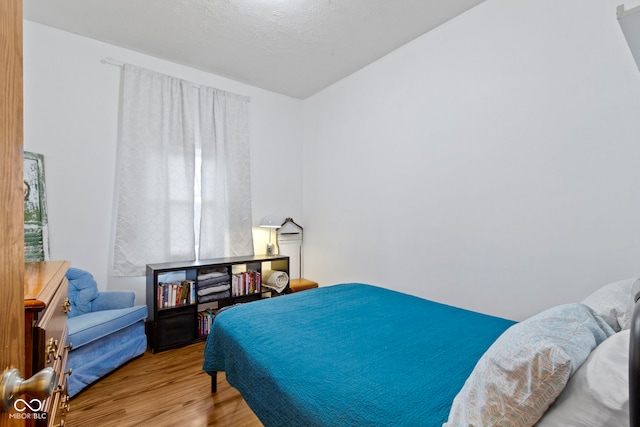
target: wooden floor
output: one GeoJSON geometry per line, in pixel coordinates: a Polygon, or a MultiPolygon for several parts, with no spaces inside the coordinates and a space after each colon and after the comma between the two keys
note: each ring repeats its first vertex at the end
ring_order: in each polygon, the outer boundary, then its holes
{"type": "Polygon", "coordinates": [[[177,426],[185,427],[218,426],[263,426],[244,401],[238,392],[226,383],[223,372],[218,374],[218,392],[212,395],[210,391],[210,376],[202,370],[204,342],[182,348],[153,354],[149,351],[108,375],[84,390],[71,400],[71,408],[64,425],[68,427],[151,426],[177,426]]]}

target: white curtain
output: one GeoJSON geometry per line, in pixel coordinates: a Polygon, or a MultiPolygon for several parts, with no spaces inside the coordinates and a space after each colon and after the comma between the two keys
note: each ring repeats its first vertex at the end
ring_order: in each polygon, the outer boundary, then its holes
{"type": "Polygon", "coordinates": [[[158,73],[124,64],[120,145],[118,149],[118,211],[117,215],[114,260],[114,274],[118,276],[141,276],[145,274],[146,264],[151,263],[190,260],[195,259],[194,210],[195,134],[196,101],[194,89],[190,83],[158,73]]]}
{"type": "Polygon", "coordinates": [[[248,98],[218,90],[209,88],[201,88],[199,100],[199,132],[201,144],[202,168],[202,190],[199,257],[202,259],[253,254],[250,169],[250,156],[248,116],[248,98]]]}

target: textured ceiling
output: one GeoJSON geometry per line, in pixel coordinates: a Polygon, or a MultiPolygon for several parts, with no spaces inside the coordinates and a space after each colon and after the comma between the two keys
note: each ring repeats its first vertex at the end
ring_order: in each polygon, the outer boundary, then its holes
{"type": "Polygon", "coordinates": [[[297,98],[306,98],[476,5],[484,0],[197,0],[23,0],[25,19],[175,62],[297,98]]]}

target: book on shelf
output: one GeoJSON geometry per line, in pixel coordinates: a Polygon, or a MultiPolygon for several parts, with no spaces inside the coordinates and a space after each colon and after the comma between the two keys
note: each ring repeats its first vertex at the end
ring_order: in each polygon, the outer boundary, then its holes
{"type": "Polygon", "coordinates": [[[170,308],[195,303],[195,294],[196,292],[195,281],[191,280],[185,280],[168,283],[159,282],[157,289],[157,306],[160,308],[170,308]]]}
{"type": "Polygon", "coordinates": [[[213,320],[216,314],[216,311],[210,309],[206,309],[208,310],[199,311],[197,315],[198,315],[198,336],[205,336],[210,333],[212,324],[213,324],[213,320]]]}
{"type": "Polygon", "coordinates": [[[232,277],[232,296],[243,296],[261,292],[262,285],[261,280],[261,273],[258,271],[250,270],[250,271],[234,274],[232,277]]]}

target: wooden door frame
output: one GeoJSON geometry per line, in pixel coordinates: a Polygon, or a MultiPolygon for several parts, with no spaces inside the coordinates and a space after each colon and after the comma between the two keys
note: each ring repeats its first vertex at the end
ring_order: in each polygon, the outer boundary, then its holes
{"type": "MultiPolygon", "coordinates": [[[[23,135],[23,31],[22,0],[0,0],[0,95],[0,296],[0,373],[11,367],[18,368],[24,374],[24,327],[24,244],[23,135]]],[[[0,427],[24,425],[24,421],[11,418],[0,409],[0,427]]]]}

